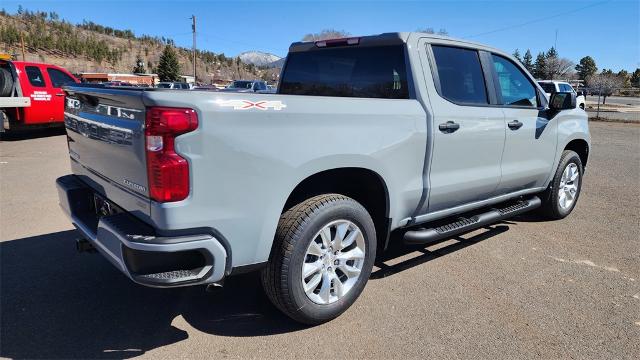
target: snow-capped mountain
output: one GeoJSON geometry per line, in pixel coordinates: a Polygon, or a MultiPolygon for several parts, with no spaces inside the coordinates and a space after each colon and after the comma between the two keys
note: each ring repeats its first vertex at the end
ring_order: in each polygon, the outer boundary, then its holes
{"type": "Polygon", "coordinates": [[[240,54],[239,57],[241,61],[248,64],[252,64],[258,66],[269,66],[273,63],[277,62],[282,58],[278,56],[270,53],[268,53],[257,51],[248,51],[240,54]]]}

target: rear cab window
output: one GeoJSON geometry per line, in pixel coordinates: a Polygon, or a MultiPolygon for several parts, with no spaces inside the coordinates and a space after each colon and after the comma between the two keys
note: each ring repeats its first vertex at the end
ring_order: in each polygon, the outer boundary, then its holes
{"type": "Polygon", "coordinates": [[[458,104],[475,105],[484,105],[489,104],[488,95],[485,82],[478,51],[469,49],[448,46],[432,45],[432,49],[436,65],[440,87],[439,92],[441,96],[450,101],[458,104]]]}
{"type": "Polygon", "coordinates": [[[25,69],[26,74],[30,84],[34,87],[46,87],[45,81],[42,73],[39,67],[35,66],[26,66],[25,69]]]}
{"type": "Polygon", "coordinates": [[[404,45],[383,45],[381,46],[355,47],[340,47],[316,49],[306,51],[289,53],[287,59],[280,86],[279,93],[293,95],[308,95],[342,97],[380,98],[395,99],[409,99],[409,94],[404,45]]]}
{"type": "Polygon", "coordinates": [[[552,93],[556,92],[555,84],[554,83],[542,82],[537,83],[539,84],[546,94],[547,93],[552,93]]]}

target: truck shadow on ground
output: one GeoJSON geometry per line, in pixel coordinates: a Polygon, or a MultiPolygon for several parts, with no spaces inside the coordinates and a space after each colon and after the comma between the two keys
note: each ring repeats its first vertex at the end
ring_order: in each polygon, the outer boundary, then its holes
{"type": "Polygon", "coordinates": [[[53,128],[35,129],[31,129],[19,131],[14,133],[10,132],[5,133],[0,131],[0,141],[18,141],[34,139],[54,136],[65,135],[65,127],[51,127],[53,128]]]}
{"type": "Polygon", "coordinates": [[[451,238],[448,238],[425,245],[407,245],[402,243],[402,233],[393,233],[387,250],[377,258],[374,270],[369,279],[378,279],[385,278],[435,259],[465,248],[498,235],[508,230],[507,224],[514,224],[512,223],[503,222],[496,225],[492,225],[475,231],[472,236],[465,234],[451,238]]]}
{"type": "MultiPolygon", "coordinates": [[[[0,357],[14,358],[127,358],[141,355],[150,350],[187,339],[188,333],[181,329],[184,321],[198,330],[215,335],[236,337],[269,335],[297,331],[305,328],[286,317],[274,308],[263,293],[257,273],[242,275],[228,279],[223,289],[213,293],[206,292],[203,286],[171,289],[152,289],[134,284],[98,254],[76,254],[74,239],[78,236],[74,230],[0,242],[1,339],[0,357]]],[[[378,260],[379,269],[372,274],[373,279],[389,276],[489,238],[507,230],[507,226],[493,226],[481,234],[434,251],[400,245],[395,245],[378,260]],[[384,264],[416,250],[425,252],[422,256],[390,265],[384,264]]]]}

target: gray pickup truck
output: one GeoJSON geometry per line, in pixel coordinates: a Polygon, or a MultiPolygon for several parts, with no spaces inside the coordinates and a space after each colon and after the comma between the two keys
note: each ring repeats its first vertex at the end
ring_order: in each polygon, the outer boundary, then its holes
{"type": "Polygon", "coordinates": [[[576,106],[575,93],[556,92],[547,100],[542,89],[518,62],[502,51],[473,43],[421,33],[390,33],[373,36],[291,44],[277,94],[184,92],[167,89],[121,89],[80,85],[67,87],[66,125],[72,174],[57,179],[60,204],[84,238],[77,243],[80,249],[95,248],[134,282],[153,287],[221,284],[226,277],[259,269],[265,292],[277,308],[299,322],[315,324],[334,319],[355,302],[368,280],[377,254],[386,249],[391,235],[412,244],[429,244],[537,208],[550,219],[562,219],[575,208],[591,148],[586,112],[576,106]]]}

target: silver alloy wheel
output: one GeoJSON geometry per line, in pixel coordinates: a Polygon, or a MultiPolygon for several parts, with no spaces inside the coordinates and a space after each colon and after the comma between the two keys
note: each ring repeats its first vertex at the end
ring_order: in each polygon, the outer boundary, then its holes
{"type": "Polygon", "coordinates": [[[561,179],[558,194],[559,204],[562,209],[570,209],[574,202],[577,196],[578,191],[579,177],[580,175],[578,167],[575,163],[569,163],[564,170],[561,179]]]}
{"type": "Polygon", "coordinates": [[[325,225],[313,238],[307,249],[302,267],[302,281],[303,289],[310,300],[318,304],[330,304],[338,300],[347,294],[357,282],[364,264],[366,251],[364,235],[358,226],[347,220],[336,220],[325,225]]]}

